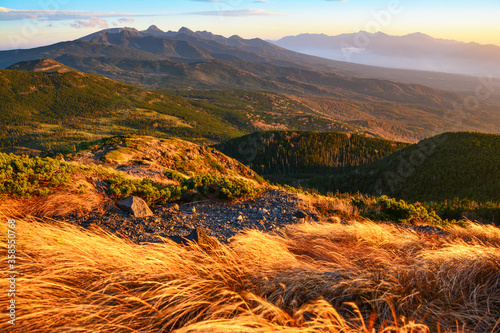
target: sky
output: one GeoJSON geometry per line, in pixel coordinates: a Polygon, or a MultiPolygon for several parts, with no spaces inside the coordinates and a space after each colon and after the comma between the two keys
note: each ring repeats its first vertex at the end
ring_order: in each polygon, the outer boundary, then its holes
{"type": "Polygon", "coordinates": [[[445,0],[424,1],[414,0],[310,0],[306,1],[288,0],[177,0],[173,1],[147,0],[84,0],[0,0],[0,50],[37,47],[62,41],[73,40],[106,28],[123,27],[132,27],[143,31],[153,24],[165,31],[171,30],[176,31],[183,26],[195,31],[204,30],[227,37],[237,35],[246,38],[278,39],[282,37],[304,33],[322,33],[330,35],[362,31],[379,32],[398,36],[418,32],[424,33],[436,38],[500,45],[500,0],[453,1],[445,0]]]}

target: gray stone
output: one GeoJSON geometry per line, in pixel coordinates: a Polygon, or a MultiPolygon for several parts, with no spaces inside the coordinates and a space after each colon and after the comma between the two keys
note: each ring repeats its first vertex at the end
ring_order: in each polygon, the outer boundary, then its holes
{"type": "Polygon", "coordinates": [[[129,197],[120,201],[116,203],[117,206],[135,217],[144,217],[153,216],[152,212],[144,200],[138,197],[132,196],[134,197],[129,197]]]}
{"type": "Polygon", "coordinates": [[[102,194],[107,195],[111,194],[110,188],[108,184],[102,180],[98,178],[94,177],[90,177],[90,179],[94,186],[97,191],[98,192],[102,194]]]}
{"type": "Polygon", "coordinates": [[[306,213],[300,210],[298,210],[294,213],[294,217],[296,217],[300,219],[308,219],[309,217],[310,216],[306,213]]]}
{"type": "Polygon", "coordinates": [[[197,243],[201,246],[207,248],[211,248],[218,247],[218,241],[212,237],[208,235],[204,229],[200,228],[196,228],[191,231],[191,233],[184,237],[180,236],[168,236],[170,239],[179,244],[186,245],[190,245],[190,243],[197,243]]]}
{"type": "Polygon", "coordinates": [[[182,194],[180,200],[187,203],[202,201],[206,199],[207,198],[198,192],[199,191],[194,190],[190,190],[182,194]]]}

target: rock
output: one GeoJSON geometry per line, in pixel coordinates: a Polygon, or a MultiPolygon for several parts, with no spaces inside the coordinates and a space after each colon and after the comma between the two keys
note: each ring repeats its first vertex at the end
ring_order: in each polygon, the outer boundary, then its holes
{"type": "Polygon", "coordinates": [[[108,184],[102,180],[98,178],[94,177],[89,178],[97,191],[98,192],[105,195],[109,195],[111,192],[108,184]]]}
{"type": "Polygon", "coordinates": [[[123,214],[123,210],[117,206],[117,204],[113,202],[109,202],[105,203],[105,208],[106,212],[113,214],[123,214]]]}
{"type": "Polygon", "coordinates": [[[170,239],[179,244],[186,245],[187,245],[191,242],[197,242],[198,240],[198,235],[196,229],[194,229],[191,233],[186,236],[182,237],[183,236],[168,236],[170,239]]]}
{"type": "Polygon", "coordinates": [[[269,214],[269,211],[268,210],[264,208],[260,208],[259,211],[259,213],[264,214],[269,214]]]}
{"type": "Polygon", "coordinates": [[[116,203],[117,206],[135,217],[144,217],[153,216],[153,213],[144,200],[138,197],[132,196],[134,197],[129,197],[120,201],[116,203]]]}
{"type": "Polygon", "coordinates": [[[305,219],[309,218],[309,215],[306,213],[300,210],[297,210],[294,214],[293,216],[298,218],[300,219],[304,218],[305,219]]]}
{"type": "Polygon", "coordinates": [[[175,204],[171,206],[171,209],[175,211],[178,211],[180,208],[178,204],[175,204]]]}
{"type": "Polygon", "coordinates": [[[179,244],[188,245],[192,242],[197,242],[200,246],[205,247],[215,247],[219,244],[215,239],[207,234],[204,229],[200,228],[194,228],[188,235],[183,237],[179,236],[168,236],[170,239],[179,244]]]}
{"type": "Polygon", "coordinates": [[[195,190],[190,190],[183,194],[182,193],[180,200],[187,203],[192,202],[202,201],[206,199],[204,196],[197,191],[195,190]]]}

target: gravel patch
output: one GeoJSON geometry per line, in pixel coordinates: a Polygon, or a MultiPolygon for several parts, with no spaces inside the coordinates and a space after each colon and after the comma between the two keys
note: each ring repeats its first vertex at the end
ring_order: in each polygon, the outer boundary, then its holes
{"type": "Polygon", "coordinates": [[[313,208],[308,208],[304,201],[294,194],[275,189],[265,191],[262,195],[255,199],[238,202],[216,201],[210,200],[191,203],[175,203],[159,207],[151,207],[155,216],[143,218],[136,218],[118,209],[113,210],[103,214],[95,213],[82,217],[67,217],[67,221],[88,228],[99,227],[116,234],[129,238],[135,242],[161,242],[163,238],[174,236],[184,237],[191,233],[193,229],[200,228],[204,229],[208,235],[215,237],[220,241],[226,242],[237,233],[246,229],[254,229],[262,231],[277,231],[287,225],[307,220],[319,220],[318,212],[313,208]]]}

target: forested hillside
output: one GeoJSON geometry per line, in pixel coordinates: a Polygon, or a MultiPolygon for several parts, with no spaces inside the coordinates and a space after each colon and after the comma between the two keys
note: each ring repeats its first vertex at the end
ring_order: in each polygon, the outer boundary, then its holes
{"type": "Polygon", "coordinates": [[[51,60],[21,63],[16,68],[23,70],[0,70],[0,148],[12,148],[18,146],[41,150],[63,150],[83,141],[90,141],[112,135],[135,134],[150,135],[162,137],[175,136],[195,140],[216,142],[250,133],[263,128],[270,129],[310,129],[346,131],[362,131],[358,127],[338,122],[318,114],[287,96],[273,93],[262,93],[241,91],[229,94],[224,103],[213,104],[208,100],[199,96],[181,97],[175,91],[164,93],[150,91],[114,81],[101,76],[83,73],[51,60]],[[258,101],[259,108],[240,102],[239,96],[247,96],[251,99],[258,101]]]}
{"type": "Polygon", "coordinates": [[[374,161],[405,147],[410,144],[381,139],[371,138],[362,135],[333,132],[295,131],[268,131],[256,133],[227,141],[215,147],[227,155],[247,164],[254,170],[265,176],[276,177],[286,176],[290,177],[307,174],[314,175],[327,175],[337,170],[366,164],[374,161]]]}
{"type": "Polygon", "coordinates": [[[256,133],[227,141],[215,147],[219,150],[243,163],[247,164],[258,173],[274,181],[316,189],[322,192],[345,192],[375,195],[385,195],[410,201],[434,201],[441,202],[455,199],[474,200],[480,202],[500,202],[500,135],[467,132],[447,133],[423,140],[416,145],[366,137],[358,134],[281,131],[269,131],[256,133]]]}
{"type": "Polygon", "coordinates": [[[500,201],[500,135],[463,132],[442,134],[422,141],[375,162],[352,171],[330,177],[328,188],[334,190],[375,194],[382,194],[413,201],[437,201],[450,200],[456,198],[480,201],[500,201]]]}

